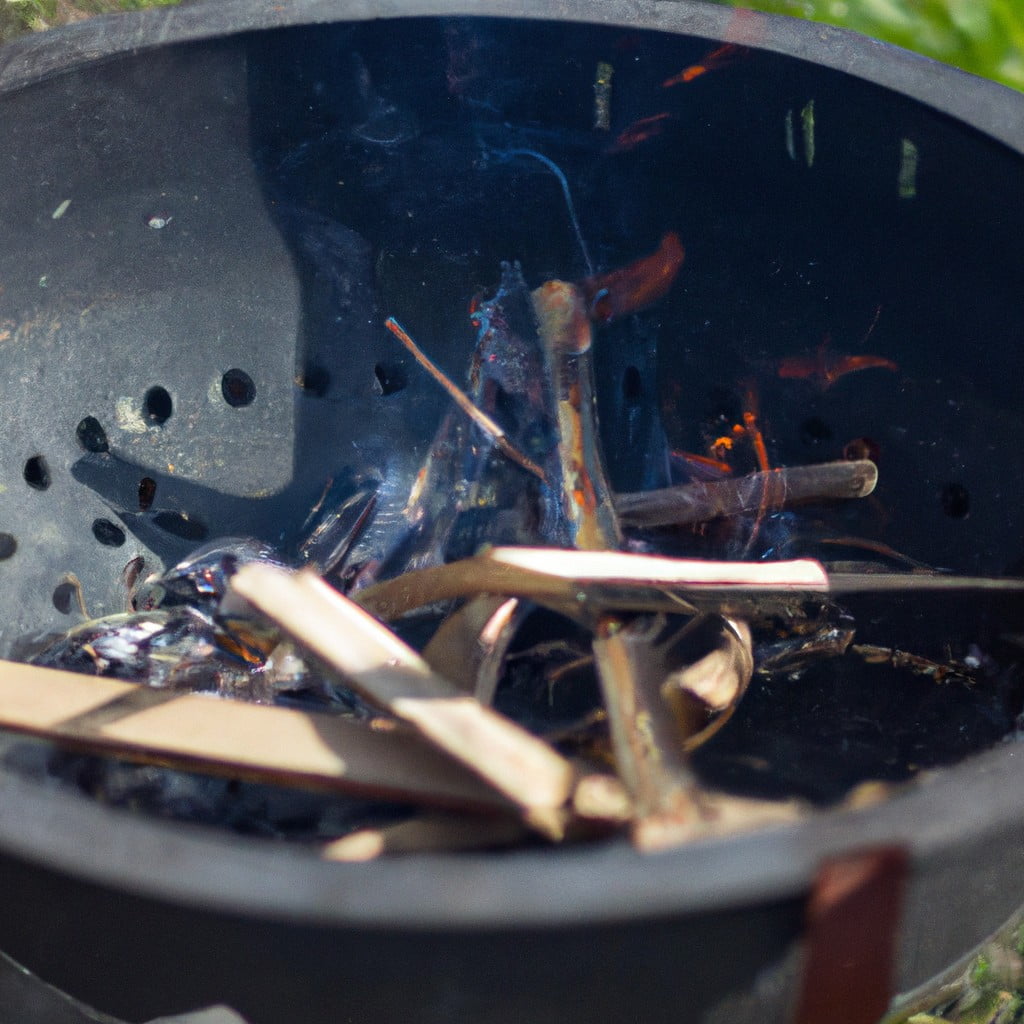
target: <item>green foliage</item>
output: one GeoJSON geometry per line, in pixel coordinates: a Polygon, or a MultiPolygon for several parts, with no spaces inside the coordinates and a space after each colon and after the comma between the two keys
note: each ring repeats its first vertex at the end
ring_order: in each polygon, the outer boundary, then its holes
{"type": "Polygon", "coordinates": [[[17,26],[34,30],[40,30],[93,15],[177,4],[178,0],[0,0],[8,14],[13,14],[17,26]]]}
{"type": "Polygon", "coordinates": [[[1019,0],[746,0],[732,5],[819,21],[851,29],[923,54],[1024,91],[1024,4],[1019,0]]]}
{"type": "Polygon", "coordinates": [[[980,988],[986,985],[991,980],[991,963],[985,955],[981,954],[976,959],[971,967],[970,976],[970,981],[973,986],[980,988]]]}

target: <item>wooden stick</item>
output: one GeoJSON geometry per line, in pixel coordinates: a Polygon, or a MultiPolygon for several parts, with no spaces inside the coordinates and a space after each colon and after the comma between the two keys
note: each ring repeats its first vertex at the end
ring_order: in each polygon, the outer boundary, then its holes
{"type": "MultiPolygon", "coordinates": [[[[607,710],[618,772],[634,800],[634,815],[631,832],[633,843],[640,851],[656,851],[700,838],[793,819],[801,812],[796,801],[777,802],[742,798],[706,790],[692,772],[687,754],[686,732],[692,723],[680,722],[678,710],[666,696],[679,652],[670,631],[667,637],[660,616],[638,617],[627,623],[612,615],[601,619],[594,642],[595,660],[607,710]]],[[[752,667],[749,633],[735,638],[744,651],[729,671],[736,674],[736,699],[741,694],[752,667]]]]}
{"type": "Polygon", "coordinates": [[[543,469],[513,446],[500,426],[487,414],[477,407],[463,391],[454,384],[451,380],[416,344],[408,333],[392,316],[385,321],[386,327],[445,390],[462,411],[485,433],[490,436],[501,452],[511,460],[537,477],[543,482],[546,478],[543,469]]]}
{"type": "Polygon", "coordinates": [[[585,617],[611,610],[695,611],[702,602],[727,610],[740,608],[752,601],[763,603],[772,595],[790,596],[801,593],[828,593],[829,580],[821,564],[813,560],[744,563],[681,559],[607,551],[591,552],[552,548],[496,547],[471,558],[436,567],[408,572],[396,579],[368,586],[354,597],[359,604],[381,618],[390,619],[435,602],[469,596],[481,592],[527,597],[560,611],[585,617]]]}
{"type": "Polygon", "coordinates": [[[115,680],[0,660],[0,726],[86,752],[191,771],[245,778],[259,782],[450,807],[511,809],[511,805],[471,773],[407,729],[395,726],[383,730],[342,717],[157,689],[115,680]]]}
{"type": "Polygon", "coordinates": [[[627,624],[613,615],[600,620],[593,645],[598,674],[609,723],[617,770],[633,800],[637,818],[665,815],[690,819],[697,813],[692,797],[697,784],[683,749],[684,736],[672,710],[662,697],[662,687],[671,670],[657,642],[659,632],[664,630],[664,621],[655,616],[638,618],[627,624]]]}
{"type": "Polygon", "coordinates": [[[230,583],[233,589],[339,674],[358,692],[416,727],[419,732],[515,802],[539,828],[549,832],[560,830],[558,811],[570,797],[575,777],[571,764],[548,745],[503,716],[464,695],[454,685],[433,673],[423,659],[359,606],[341,595],[312,572],[291,573],[266,564],[250,564],[239,570],[230,583]]]}
{"type": "Polygon", "coordinates": [[[730,479],[693,483],[644,492],[619,493],[614,498],[615,507],[624,526],[651,527],[705,522],[715,518],[759,511],[763,508],[778,508],[806,501],[862,498],[871,494],[877,482],[878,468],[868,459],[781,468],[730,479]]]}
{"type": "Polygon", "coordinates": [[[530,294],[556,404],[555,417],[558,427],[558,454],[561,509],[569,524],[572,547],[594,551],[619,547],[620,533],[611,491],[603,463],[597,416],[591,345],[591,330],[582,293],[575,285],[555,280],[546,283],[530,294]]]}
{"type": "Polygon", "coordinates": [[[839,594],[850,593],[947,591],[983,591],[1024,592],[1024,579],[1011,577],[989,577],[967,576],[936,572],[877,573],[873,572],[855,573],[843,572],[829,574],[831,592],[839,594]]]}

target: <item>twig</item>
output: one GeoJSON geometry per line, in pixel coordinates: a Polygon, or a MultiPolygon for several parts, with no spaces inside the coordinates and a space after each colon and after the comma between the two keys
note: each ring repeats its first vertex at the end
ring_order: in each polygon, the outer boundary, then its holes
{"type": "Polygon", "coordinates": [[[862,498],[871,494],[877,482],[877,467],[869,460],[845,461],[790,467],[749,474],[740,478],[691,483],[652,491],[617,494],[613,500],[623,526],[652,527],[698,523],[716,518],[781,507],[807,501],[862,498]]]}
{"type": "Polygon", "coordinates": [[[384,322],[387,328],[446,391],[459,408],[483,431],[491,438],[502,453],[511,460],[534,475],[543,482],[546,478],[543,469],[513,446],[500,426],[488,415],[477,407],[462,390],[455,385],[451,380],[416,344],[406,331],[392,316],[384,322]]]}
{"type": "Polygon", "coordinates": [[[663,698],[662,685],[671,671],[656,640],[666,623],[659,617],[641,617],[628,624],[614,615],[600,620],[593,646],[605,707],[607,711],[618,774],[633,798],[637,818],[669,817],[674,820],[692,822],[699,814],[693,799],[697,786],[684,753],[680,725],[673,711],[663,698]]]}

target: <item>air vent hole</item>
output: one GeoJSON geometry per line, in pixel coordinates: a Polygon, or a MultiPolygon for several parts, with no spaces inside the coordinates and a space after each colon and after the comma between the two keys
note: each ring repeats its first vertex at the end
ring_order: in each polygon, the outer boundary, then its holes
{"type": "Polygon", "coordinates": [[[45,458],[40,455],[35,455],[26,460],[23,471],[25,481],[32,489],[43,491],[49,488],[51,481],[49,470],[45,458]]]}
{"type": "Polygon", "coordinates": [[[57,585],[54,590],[52,596],[52,602],[57,611],[62,614],[67,615],[71,613],[76,594],[75,584],[65,580],[57,585]]]}
{"type": "Polygon", "coordinates": [[[109,449],[109,443],[103,427],[97,419],[91,415],[83,418],[79,423],[76,429],[76,436],[79,444],[85,451],[93,453],[106,453],[109,449]]]}
{"type": "Polygon", "coordinates": [[[233,368],[224,373],[221,380],[221,392],[226,403],[233,407],[243,407],[252,404],[256,396],[256,387],[251,377],[241,369],[233,368]]]}
{"type": "Polygon", "coordinates": [[[143,400],[143,414],[146,420],[155,426],[162,426],[171,417],[173,410],[173,403],[170,393],[164,388],[160,386],[154,386],[147,391],[143,400]]]}
{"type": "Polygon", "coordinates": [[[102,518],[97,518],[92,525],[92,531],[95,538],[100,544],[110,547],[120,547],[125,543],[126,537],[124,530],[109,520],[102,518]]]}
{"type": "Polygon", "coordinates": [[[157,486],[155,480],[149,477],[144,477],[139,481],[138,494],[138,505],[140,511],[147,511],[152,505],[155,498],[157,486]]]}

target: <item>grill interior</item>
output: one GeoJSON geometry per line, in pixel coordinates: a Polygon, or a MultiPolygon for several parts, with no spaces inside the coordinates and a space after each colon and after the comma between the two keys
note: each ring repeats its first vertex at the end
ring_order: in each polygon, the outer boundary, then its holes
{"type": "MultiPolygon", "coordinates": [[[[595,352],[605,456],[616,489],[654,487],[664,466],[658,448],[699,453],[753,392],[774,466],[835,459],[859,445],[877,457],[881,479],[872,499],[829,512],[828,525],[788,512],[765,523],[758,555],[871,560],[890,548],[928,565],[968,573],[1021,572],[1024,334],[1019,314],[1022,210],[1019,156],[925,107],[841,74],[773,54],[739,50],[718,68],[707,40],[599,26],[432,17],[297,28],[135,54],[79,69],[3,97],[0,107],[9,138],[0,167],[0,335],[4,351],[0,461],[0,653],[7,655],[80,619],[123,609],[126,569],[141,558],[146,572],[161,571],[208,538],[251,535],[293,555],[309,512],[326,491],[342,497],[368,478],[382,481],[380,521],[396,520],[448,401],[382,327],[394,314],[453,377],[462,380],[474,342],[467,307],[497,287],[503,261],[518,261],[530,285],[616,267],[655,249],[666,230],[678,232],[688,255],[676,285],[661,303],[598,333],[595,352]],[[896,365],[861,370],[840,360],[872,355],[896,365]],[[704,60],[708,70],[674,86],[664,83],[704,60]],[[602,65],[614,69],[609,93],[595,89],[602,65]]],[[[858,618],[868,639],[948,657],[1014,640],[1015,603],[865,604],[858,618]]],[[[673,537],[679,553],[736,554],[729,529],[673,537]]],[[[969,731],[982,746],[1014,725],[1002,692],[969,731]]],[[[915,711],[915,751],[940,716],[915,711]]],[[[726,774],[743,782],[743,769],[723,754],[726,774]]],[[[810,706],[835,697],[830,682],[810,706]]]]}

